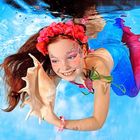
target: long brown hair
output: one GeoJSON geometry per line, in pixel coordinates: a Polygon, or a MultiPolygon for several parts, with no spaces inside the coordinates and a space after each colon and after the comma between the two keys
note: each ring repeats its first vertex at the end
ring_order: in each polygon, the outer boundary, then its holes
{"type": "MultiPolygon", "coordinates": [[[[18,51],[18,52],[5,58],[3,63],[1,64],[0,65],[0,69],[1,67],[4,71],[4,80],[7,86],[7,95],[8,107],[3,111],[9,112],[13,110],[16,107],[20,100],[23,102],[28,95],[26,92],[23,92],[19,93],[18,91],[27,85],[24,84],[26,84],[24,80],[21,79],[21,78],[26,76],[27,70],[29,67],[33,67],[33,63],[31,58],[28,54],[30,53],[36,57],[41,64],[43,61],[43,67],[46,72],[51,76],[56,76],[52,69],[50,60],[48,55],[45,56],[37,50],[36,46],[37,42],[37,37],[39,36],[39,32],[29,38],[25,43],[18,51]]],[[[74,39],[70,37],[72,36],[63,36],[60,35],[50,38],[49,44],[59,40],[60,39],[74,39]]],[[[83,45],[81,43],[81,46],[85,46],[88,51],[88,46],[87,44],[83,45]]]]}
{"type": "Polygon", "coordinates": [[[40,62],[43,62],[43,67],[45,71],[50,70],[51,70],[51,65],[50,60],[48,56],[43,56],[36,48],[37,38],[39,34],[40,33],[36,33],[28,39],[24,45],[18,50],[18,52],[5,58],[4,62],[1,65],[0,63],[0,67],[4,70],[4,80],[7,86],[7,94],[8,108],[4,109],[4,111],[8,112],[13,110],[21,99],[23,101],[27,95],[27,93],[18,93],[18,92],[21,88],[25,87],[26,82],[22,80],[21,77],[25,77],[28,68],[33,66],[33,64],[32,60],[28,54],[30,53],[36,57],[40,62]]]}

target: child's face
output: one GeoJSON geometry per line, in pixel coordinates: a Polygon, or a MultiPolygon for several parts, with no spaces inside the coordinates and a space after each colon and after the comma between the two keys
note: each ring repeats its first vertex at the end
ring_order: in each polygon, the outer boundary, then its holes
{"type": "Polygon", "coordinates": [[[75,81],[76,78],[80,76],[82,76],[83,70],[83,63],[84,57],[83,52],[79,44],[75,41],[68,39],[61,39],[56,42],[49,44],[48,48],[49,56],[51,61],[52,67],[55,73],[60,77],[68,81],[75,81]]]}

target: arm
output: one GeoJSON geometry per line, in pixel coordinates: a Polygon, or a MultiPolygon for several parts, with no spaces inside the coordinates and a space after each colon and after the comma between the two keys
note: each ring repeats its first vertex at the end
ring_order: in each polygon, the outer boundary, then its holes
{"type": "Polygon", "coordinates": [[[22,79],[26,82],[26,86],[19,91],[20,92],[27,92],[28,96],[28,97],[27,99],[26,97],[21,106],[23,106],[26,104],[30,106],[30,110],[28,114],[27,115],[26,120],[29,116],[33,115],[37,116],[39,119],[39,121],[46,116],[47,111],[49,107],[49,103],[51,102],[53,108],[55,95],[56,89],[56,87],[60,80],[60,78],[56,76],[54,77],[55,76],[50,77],[44,70],[41,64],[40,63],[33,55],[29,54],[30,57],[32,58],[34,66],[27,69],[27,73],[25,77],[22,77],[22,79]]]}
{"type": "MultiPolygon", "coordinates": [[[[98,80],[93,82],[93,86],[95,91],[94,106],[94,112],[93,116],[92,116],[88,118],[77,120],[66,120],[66,124],[65,127],[67,129],[78,130],[83,131],[96,130],[100,129],[103,125],[106,119],[108,111],[109,105],[110,93],[109,95],[110,89],[110,84],[103,82],[105,81],[98,80]]],[[[96,70],[101,74],[106,75],[110,75],[109,67],[108,69],[107,66],[103,61],[99,60],[97,63],[97,65],[96,70]]],[[[60,125],[60,120],[58,120],[55,125],[59,127],[60,125]]]]}
{"type": "MultiPolygon", "coordinates": [[[[91,117],[79,120],[68,120],[67,119],[65,128],[69,129],[80,130],[95,130],[100,129],[103,125],[107,116],[109,105],[109,86],[108,86],[106,91],[103,89],[105,89],[103,83],[102,84],[99,80],[98,82],[96,82],[95,96],[94,105],[94,113],[92,117],[91,115],[91,117]]],[[[95,83],[94,84],[95,86],[95,83]]]]}

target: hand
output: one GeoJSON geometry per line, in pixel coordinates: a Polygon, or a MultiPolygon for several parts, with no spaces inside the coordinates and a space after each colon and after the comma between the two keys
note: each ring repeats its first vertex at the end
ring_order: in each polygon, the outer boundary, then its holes
{"type": "Polygon", "coordinates": [[[24,80],[25,80],[26,84],[26,87],[25,87],[18,92],[27,92],[28,94],[28,98],[26,98],[22,105],[27,104],[29,105],[31,109],[26,118],[27,119],[30,115],[34,115],[38,117],[41,121],[42,117],[47,115],[46,112],[48,106],[50,101],[53,103],[54,101],[55,88],[55,84],[53,82],[45,72],[41,64],[40,63],[33,55],[29,54],[33,61],[34,65],[34,67],[28,68],[26,77],[21,78],[24,80]]]}
{"type": "Polygon", "coordinates": [[[53,103],[52,102],[49,102],[48,106],[47,104],[47,109],[46,107],[42,108],[42,110],[41,111],[44,116],[43,115],[43,119],[49,123],[59,127],[60,125],[60,119],[54,114],[53,109],[53,103]]]}

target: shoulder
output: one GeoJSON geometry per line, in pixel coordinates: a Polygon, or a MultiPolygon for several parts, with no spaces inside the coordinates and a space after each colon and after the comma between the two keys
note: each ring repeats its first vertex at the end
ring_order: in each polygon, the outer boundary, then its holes
{"type": "MultiPolygon", "coordinates": [[[[89,54],[90,57],[87,57],[87,61],[86,61],[88,65],[89,69],[91,69],[93,67],[100,75],[105,76],[110,76],[111,74],[112,69],[114,64],[113,61],[113,60],[110,54],[106,49],[102,48],[100,49],[99,49],[93,52],[93,54],[89,54]]],[[[104,96],[104,93],[108,93],[110,92],[109,88],[110,90],[110,82],[108,82],[104,77],[103,79],[97,80],[93,80],[93,86],[95,91],[95,95],[98,95],[96,94],[97,92],[99,97],[104,96]]],[[[109,96],[109,94],[106,94],[106,96],[109,96]]]]}
{"type": "Polygon", "coordinates": [[[90,69],[93,67],[101,74],[106,75],[110,75],[110,73],[112,69],[114,64],[113,59],[111,55],[106,49],[102,48],[101,48],[99,49],[98,49],[92,53],[89,53],[87,57],[86,58],[87,68],[90,69]]]}

